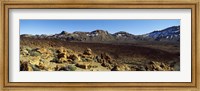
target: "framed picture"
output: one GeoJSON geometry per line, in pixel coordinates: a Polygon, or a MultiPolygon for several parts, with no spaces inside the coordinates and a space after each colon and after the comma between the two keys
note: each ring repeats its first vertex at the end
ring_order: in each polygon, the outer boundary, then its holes
{"type": "Polygon", "coordinates": [[[2,1],[2,25],[1,50],[3,48],[1,61],[2,73],[2,89],[16,89],[21,88],[25,90],[36,87],[50,89],[75,90],[92,90],[119,90],[119,88],[123,90],[143,90],[147,89],[158,90],[164,89],[169,90],[199,90],[199,67],[198,54],[199,6],[199,1],[195,1],[187,2],[183,1],[171,2],[155,2],[117,1],[111,1],[106,2],[98,1],[85,1],[45,2],[38,2],[34,1],[26,2],[22,2],[2,1]]]}

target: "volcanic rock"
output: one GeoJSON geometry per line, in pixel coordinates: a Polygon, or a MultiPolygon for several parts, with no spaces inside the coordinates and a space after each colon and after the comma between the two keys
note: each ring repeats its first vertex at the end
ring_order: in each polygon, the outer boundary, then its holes
{"type": "Polygon", "coordinates": [[[91,65],[88,63],[84,62],[80,62],[75,65],[76,66],[83,69],[89,69],[87,68],[91,65]]]}
{"type": "Polygon", "coordinates": [[[88,55],[92,55],[92,50],[89,48],[87,48],[84,52],[83,54],[88,55]]]}

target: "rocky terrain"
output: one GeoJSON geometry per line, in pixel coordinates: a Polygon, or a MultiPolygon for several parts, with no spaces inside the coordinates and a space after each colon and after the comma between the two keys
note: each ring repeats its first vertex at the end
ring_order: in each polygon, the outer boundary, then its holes
{"type": "Polygon", "coordinates": [[[97,30],[90,32],[80,32],[68,33],[64,31],[58,34],[50,35],[34,35],[24,34],[20,36],[20,70],[23,71],[179,71],[180,69],[180,26],[174,26],[158,31],[153,31],[153,32],[141,35],[135,35],[125,32],[119,32],[111,34],[106,31],[102,30],[97,30]]]}
{"type": "Polygon", "coordinates": [[[105,53],[100,55],[100,56],[93,54],[91,49],[89,48],[88,48],[82,53],[75,52],[69,49],[67,49],[63,47],[57,48],[59,49],[49,48],[50,49],[42,48],[33,48],[33,49],[29,47],[22,47],[20,51],[20,59],[21,57],[20,64],[20,70],[23,71],[108,71],[112,70],[113,71],[129,71],[131,70],[127,65],[123,64],[117,64],[109,55],[105,53]]]}
{"type": "Polygon", "coordinates": [[[20,48],[20,70],[23,71],[132,71],[167,71],[165,70],[170,71],[175,70],[174,68],[169,65],[164,63],[165,62],[148,61],[146,64],[134,65],[127,64],[118,62],[109,55],[107,53],[103,53],[100,55],[98,55],[94,54],[90,48],[85,49],[85,51],[81,52],[74,52],[74,51],[63,47],[57,48],[32,48],[24,46],[20,48]]]}

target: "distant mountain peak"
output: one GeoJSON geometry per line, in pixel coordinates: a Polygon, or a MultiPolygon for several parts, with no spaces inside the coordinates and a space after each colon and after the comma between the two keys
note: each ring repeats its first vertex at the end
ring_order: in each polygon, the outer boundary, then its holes
{"type": "Polygon", "coordinates": [[[162,30],[158,30],[151,32],[147,34],[145,34],[145,38],[146,37],[152,38],[158,41],[165,40],[175,40],[180,41],[180,26],[171,26],[173,27],[169,27],[162,30]]]}
{"type": "Polygon", "coordinates": [[[68,32],[64,31],[63,31],[59,34],[68,34],[68,32]]]}
{"type": "Polygon", "coordinates": [[[115,33],[113,34],[131,34],[129,33],[124,31],[120,31],[115,33]]]}
{"type": "Polygon", "coordinates": [[[97,34],[108,34],[108,32],[104,30],[103,30],[98,29],[93,31],[90,33],[97,34]]]}
{"type": "Polygon", "coordinates": [[[117,37],[133,37],[134,35],[124,31],[120,31],[113,34],[113,35],[117,37]]]}

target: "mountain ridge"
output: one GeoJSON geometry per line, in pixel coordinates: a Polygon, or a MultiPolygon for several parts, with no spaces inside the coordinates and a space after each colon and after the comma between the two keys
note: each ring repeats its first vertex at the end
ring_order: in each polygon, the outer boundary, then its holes
{"type": "Polygon", "coordinates": [[[126,42],[145,41],[167,41],[180,42],[180,26],[172,26],[164,29],[155,31],[148,33],[140,35],[135,35],[124,31],[120,31],[112,34],[105,30],[98,29],[90,32],[86,32],[76,31],[72,33],[69,33],[65,31],[63,31],[57,34],[49,35],[42,34],[40,35],[36,35],[24,34],[20,35],[21,38],[25,37],[38,38],[58,39],[66,41],[73,41],[90,42],[126,42]]]}

